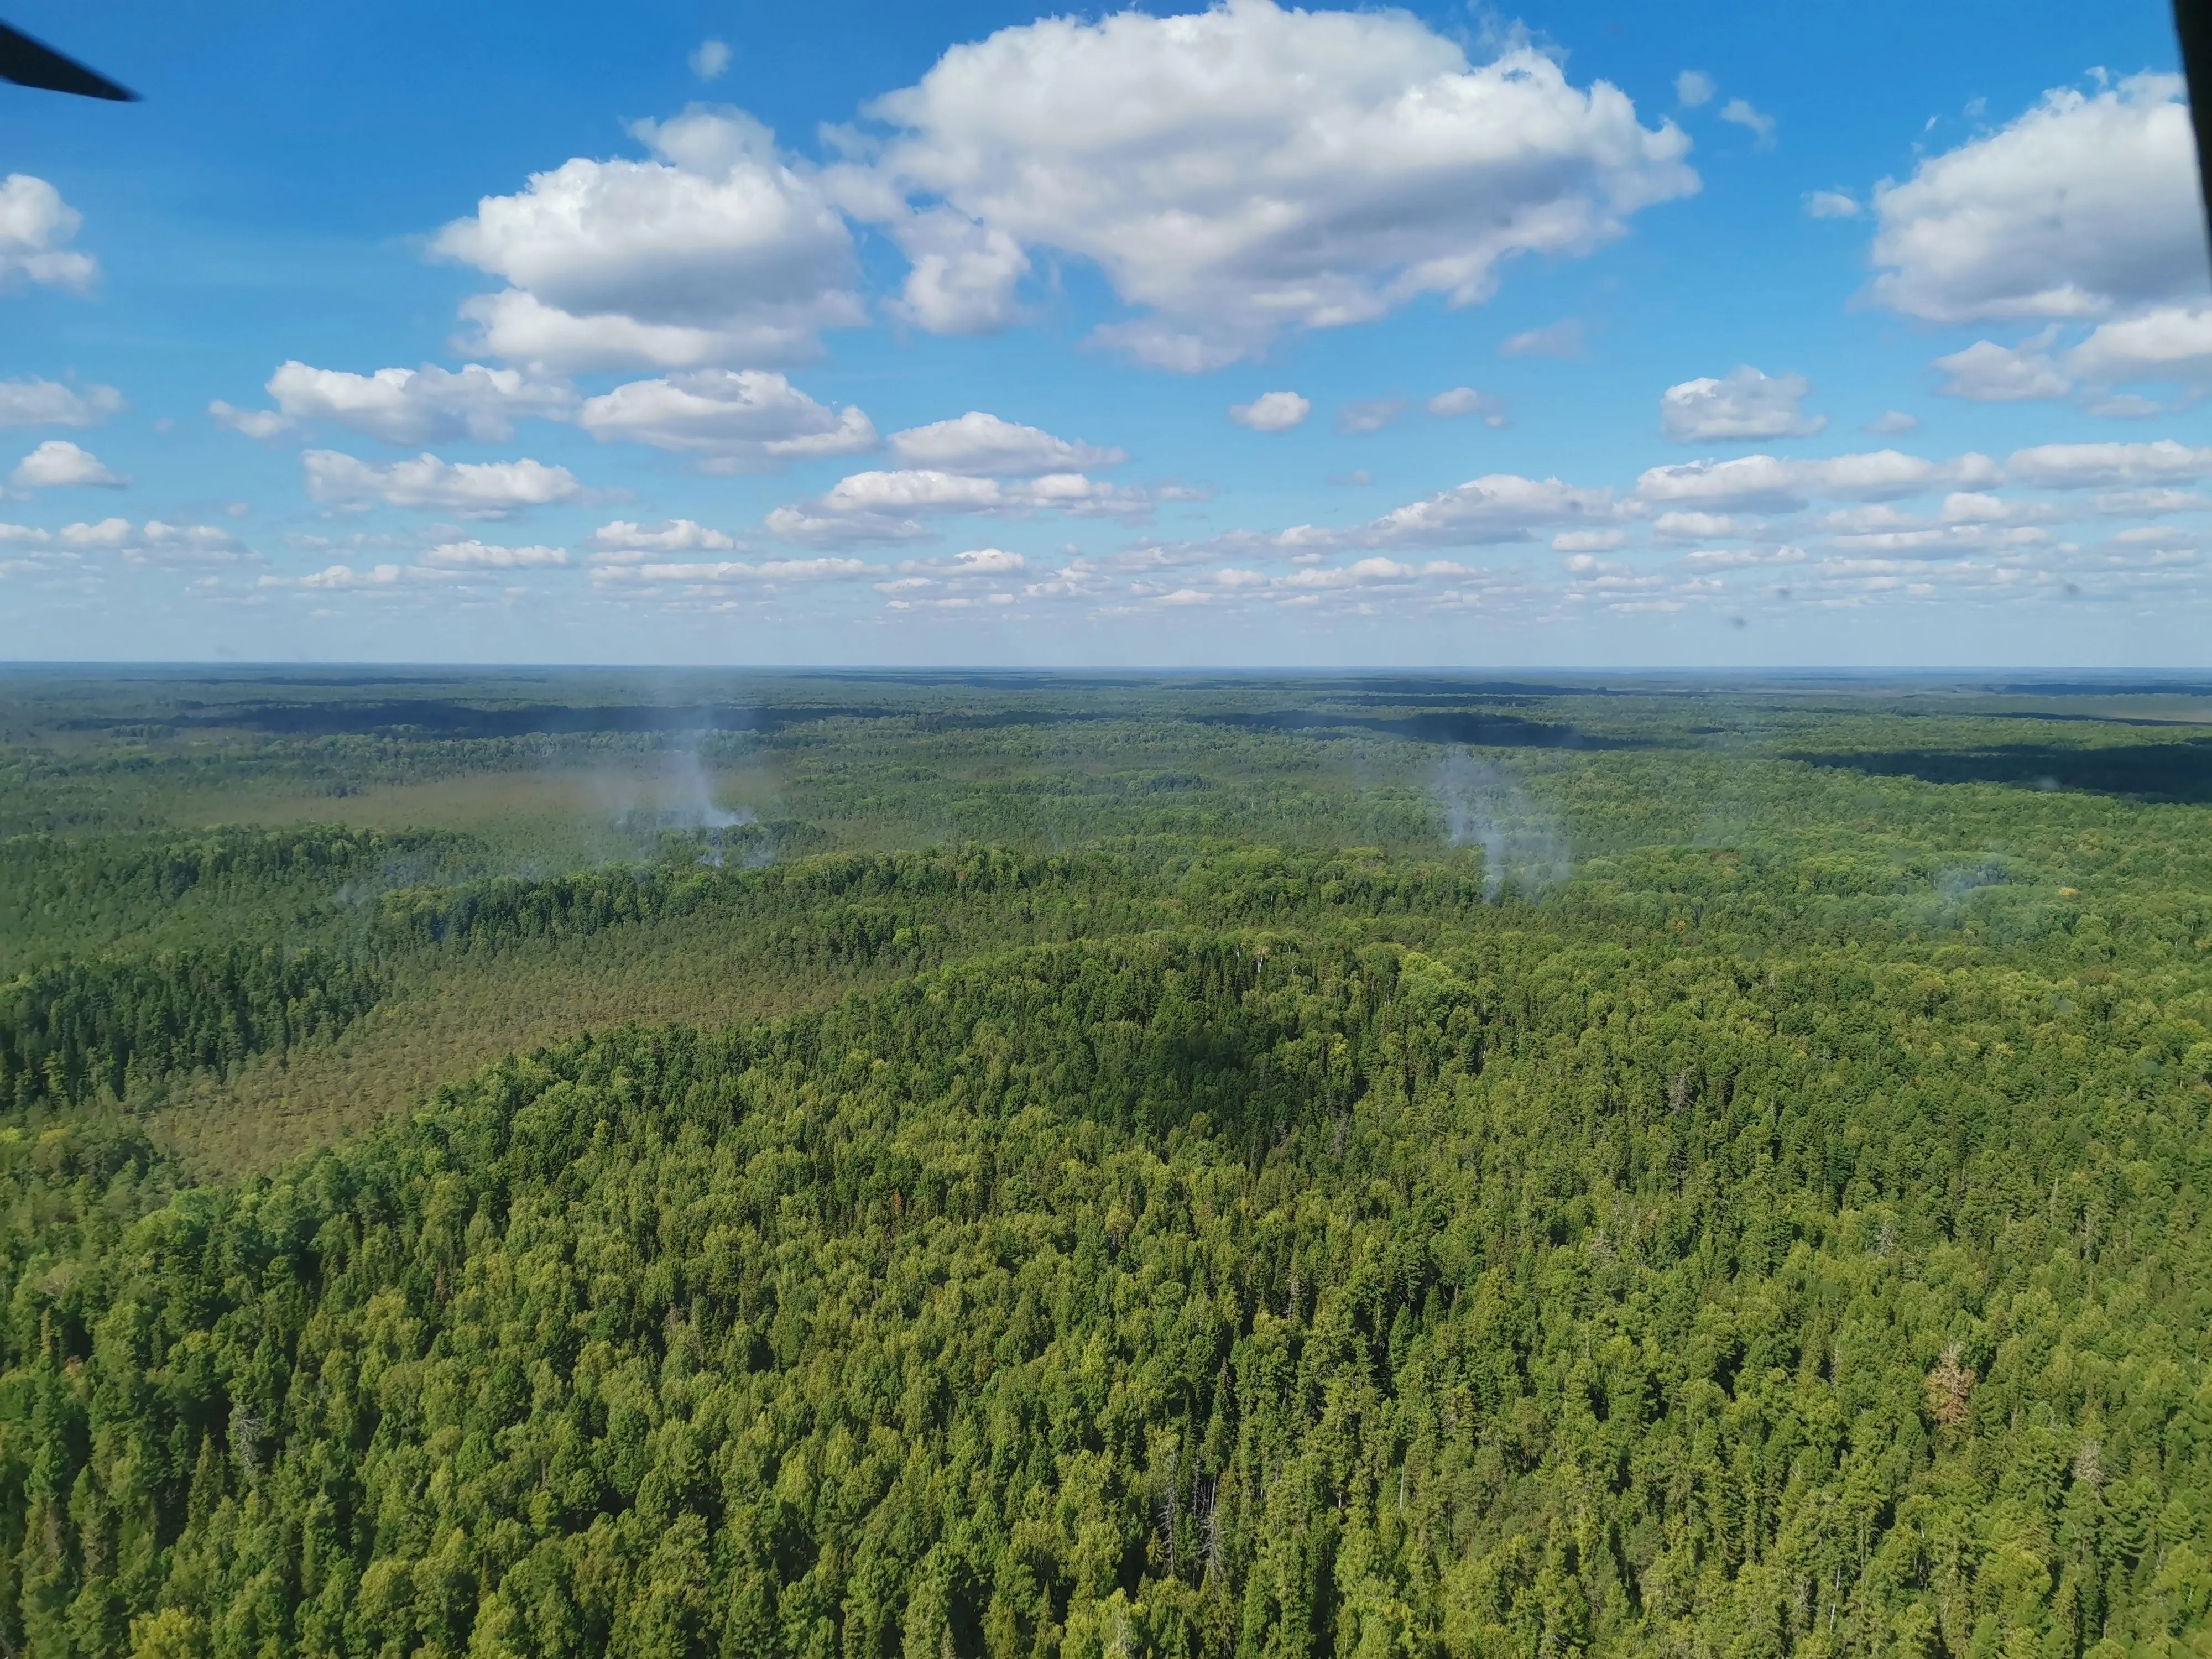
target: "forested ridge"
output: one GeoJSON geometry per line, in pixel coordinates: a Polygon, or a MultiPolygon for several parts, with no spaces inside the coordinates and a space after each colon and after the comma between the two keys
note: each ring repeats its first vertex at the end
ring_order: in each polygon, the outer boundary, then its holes
{"type": "MultiPolygon", "coordinates": [[[[2054,1659],[2212,1653],[2211,850],[2187,744],[2014,695],[1907,687],[1881,695],[1395,682],[763,682],[752,730],[653,730],[662,689],[589,678],[281,679],[257,672],[144,690],[66,679],[0,709],[0,824],[41,830],[0,841],[0,1659],[770,1656],[781,1659],[1030,1659],[1030,1656],[2054,1659]],[[2148,781],[2140,798],[2043,787],[2060,776],[2148,781]],[[2034,789],[1973,781],[2020,761],[2034,789]]],[[[730,710],[743,698],[700,676],[682,707],[730,710]]]]}
{"type": "Polygon", "coordinates": [[[1304,951],[1279,939],[1152,936],[954,963],[824,1015],[726,1036],[625,1031],[501,1066],[416,1118],[267,1181],[187,1193],[139,1219],[93,1173],[61,1186],[36,1174],[100,1156],[62,1130],[5,1143],[15,1183],[1,1467],[21,1650],[58,1654],[122,1646],[228,1653],[1538,1652],[1682,1646],[1717,1651],[2078,1651],[2202,1630],[2212,1411],[2199,1350],[2208,1298],[2203,1033],[2134,1029],[2124,1046],[2091,1040],[2126,1011],[2065,1006],[2033,980],[1649,957],[1510,940],[1455,961],[1388,946],[1304,951]]]}
{"type": "Polygon", "coordinates": [[[326,931],[330,945],[224,944],[141,956],[64,959],[0,984],[0,1107],[70,1106],[117,1101],[179,1074],[225,1069],[341,1030],[387,997],[402,967],[475,965],[531,941],[577,938],[681,920],[720,921],[789,974],[820,962],[866,963],[886,957],[918,967],[956,945],[1132,931],[1196,909],[1219,921],[1334,910],[1448,917],[1476,906],[1481,891],[1475,870],[1425,865],[1396,871],[1375,860],[1235,851],[1164,860],[1158,848],[1126,854],[1023,855],[988,848],[823,857],[753,871],[702,866],[690,855],[672,865],[622,866],[542,878],[507,877],[386,891],[326,931]]]}

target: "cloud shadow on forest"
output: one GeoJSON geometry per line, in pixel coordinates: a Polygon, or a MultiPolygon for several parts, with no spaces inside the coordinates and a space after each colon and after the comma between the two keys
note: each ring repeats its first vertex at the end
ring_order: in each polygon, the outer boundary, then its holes
{"type": "Polygon", "coordinates": [[[2212,738],[2081,748],[2028,744],[1998,744],[1974,750],[1917,750],[1790,754],[1784,757],[1820,766],[1890,776],[1908,775],[1935,783],[1996,783],[2045,791],[2076,791],[2172,803],[2212,803],[2212,738]]]}

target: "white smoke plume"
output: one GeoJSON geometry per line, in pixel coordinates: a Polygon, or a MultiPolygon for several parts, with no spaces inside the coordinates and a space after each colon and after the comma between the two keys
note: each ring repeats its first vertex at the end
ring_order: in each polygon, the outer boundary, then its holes
{"type": "Polygon", "coordinates": [[[752,823],[755,815],[748,809],[726,810],[716,805],[702,760],[700,734],[693,733],[685,745],[668,750],[662,819],[670,828],[717,830],[733,828],[752,823]]]}
{"type": "Polygon", "coordinates": [[[1533,799],[1510,768],[1462,750],[1449,753],[1438,769],[1437,793],[1451,846],[1478,846],[1482,849],[1485,901],[1495,903],[1509,883],[1527,896],[1566,879],[1570,865],[1567,841],[1555,814],[1533,799]]]}
{"type": "Polygon", "coordinates": [[[592,788],[618,837],[646,838],[641,848],[664,831],[717,831],[747,826],[755,821],[754,814],[745,808],[727,809],[718,804],[702,750],[707,733],[696,731],[669,734],[665,746],[639,766],[605,770],[592,777],[592,788]]]}

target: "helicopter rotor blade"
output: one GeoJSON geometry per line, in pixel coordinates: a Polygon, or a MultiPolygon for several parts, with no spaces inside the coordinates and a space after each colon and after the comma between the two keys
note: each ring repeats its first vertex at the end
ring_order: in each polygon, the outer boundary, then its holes
{"type": "Polygon", "coordinates": [[[113,101],[137,101],[138,94],[3,23],[0,23],[0,78],[20,85],[113,101]]]}

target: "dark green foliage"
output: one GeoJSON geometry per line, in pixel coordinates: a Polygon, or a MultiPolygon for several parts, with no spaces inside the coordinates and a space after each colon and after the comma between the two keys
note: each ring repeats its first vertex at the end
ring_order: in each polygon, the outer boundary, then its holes
{"type": "Polygon", "coordinates": [[[261,932],[279,939],[343,931],[354,902],[389,887],[471,873],[485,850],[466,837],[436,830],[389,834],[313,823],[276,831],[217,827],[194,836],[126,836],[80,842],[32,835],[0,840],[0,967],[15,972],[76,953],[131,946],[179,948],[261,932]]]}
{"type": "Polygon", "coordinates": [[[313,946],[295,952],[239,944],[224,949],[168,953],[139,960],[68,963],[40,969],[0,988],[0,1110],[115,1102],[149,1083],[200,1070],[222,1074],[253,1054],[283,1054],[300,1042],[335,1035],[373,1006],[386,987],[386,977],[361,960],[313,946]]]}
{"type": "Polygon", "coordinates": [[[703,866],[689,853],[676,865],[612,867],[542,880],[507,878],[387,892],[369,906],[343,945],[288,950],[243,945],[112,960],[62,961],[0,985],[0,1109],[121,1101],[189,1073],[224,1073],[256,1054],[283,1055],[300,1042],[340,1033],[389,994],[403,970],[477,962],[526,944],[691,921],[723,925],[789,975],[830,964],[866,966],[885,959],[912,967],[942,957],[949,945],[988,944],[1012,937],[1069,938],[1153,927],[1191,908],[1223,922],[1344,908],[1449,918],[1476,904],[1480,889],[1472,871],[1422,866],[1398,872],[1356,860],[1231,852],[1194,859],[1148,848],[1133,855],[1024,856],[995,850],[823,857],[757,871],[703,866]]]}
{"type": "MultiPolygon", "coordinates": [[[[2212,842],[2203,810],[2133,799],[2196,726],[2152,732],[2021,689],[1004,679],[322,676],[257,670],[100,684],[31,677],[0,714],[0,822],[70,833],[1,845],[0,1659],[754,1656],[820,1659],[1247,1655],[2100,1659],[2212,1653],[2212,842]],[[179,830],[217,799],[390,825],[446,811],[471,830],[179,830]],[[1883,775],[1991,777],[2029,751],[2100,794],[1883,775]],[[1429,732],[1528,738],[1584,739],[1444,766],[1429,732]],[[750,731],[645,731],[664,703],[760,713],[750,731]],[[251,1177],[192,1188],[174,1159],[219,1140],[251,1177]],[[265,1155],[402,1107],[411,1114],[300,1161],[265,1155]],[[694,832],[700,796],[763,821],[694,832]],[[591,824],[524,821],[569,799],[591,824]]],[[[2197,717],[2197,692],[2168,687],[2143,719],[2197,717]]]]}
{"type": "Polygon", "coordinates": [[[2208,1288],[2204,1054],[2150,1074],[2132,1059],[2162,1028],[1999,969],[1936,976],[1813,958],[1746,974],[1712,957],[1567,950],[1509,935],[1462,957],[1205,937],[1059,947],[946,967],[825,1016],[722,1037],[629,1031],[496,1068],[416,1119],[268,1182],[187,1194],[126,1227],[89,1178],[58,1188],[29,1174],[53,1143],[8,1140],[19,1187],[67,1194],[68,1222],[14,1233],[3,1411],[9,1644],[38,1655],[94,1651],[153,1609],[210,1654],[289,1653],[1462,1653],[2087,1650],[2103,1637],[2155,1645],[2201,1628],[2212,1488],[2212,1395],[2197,1347],[2208,1288]]]}

